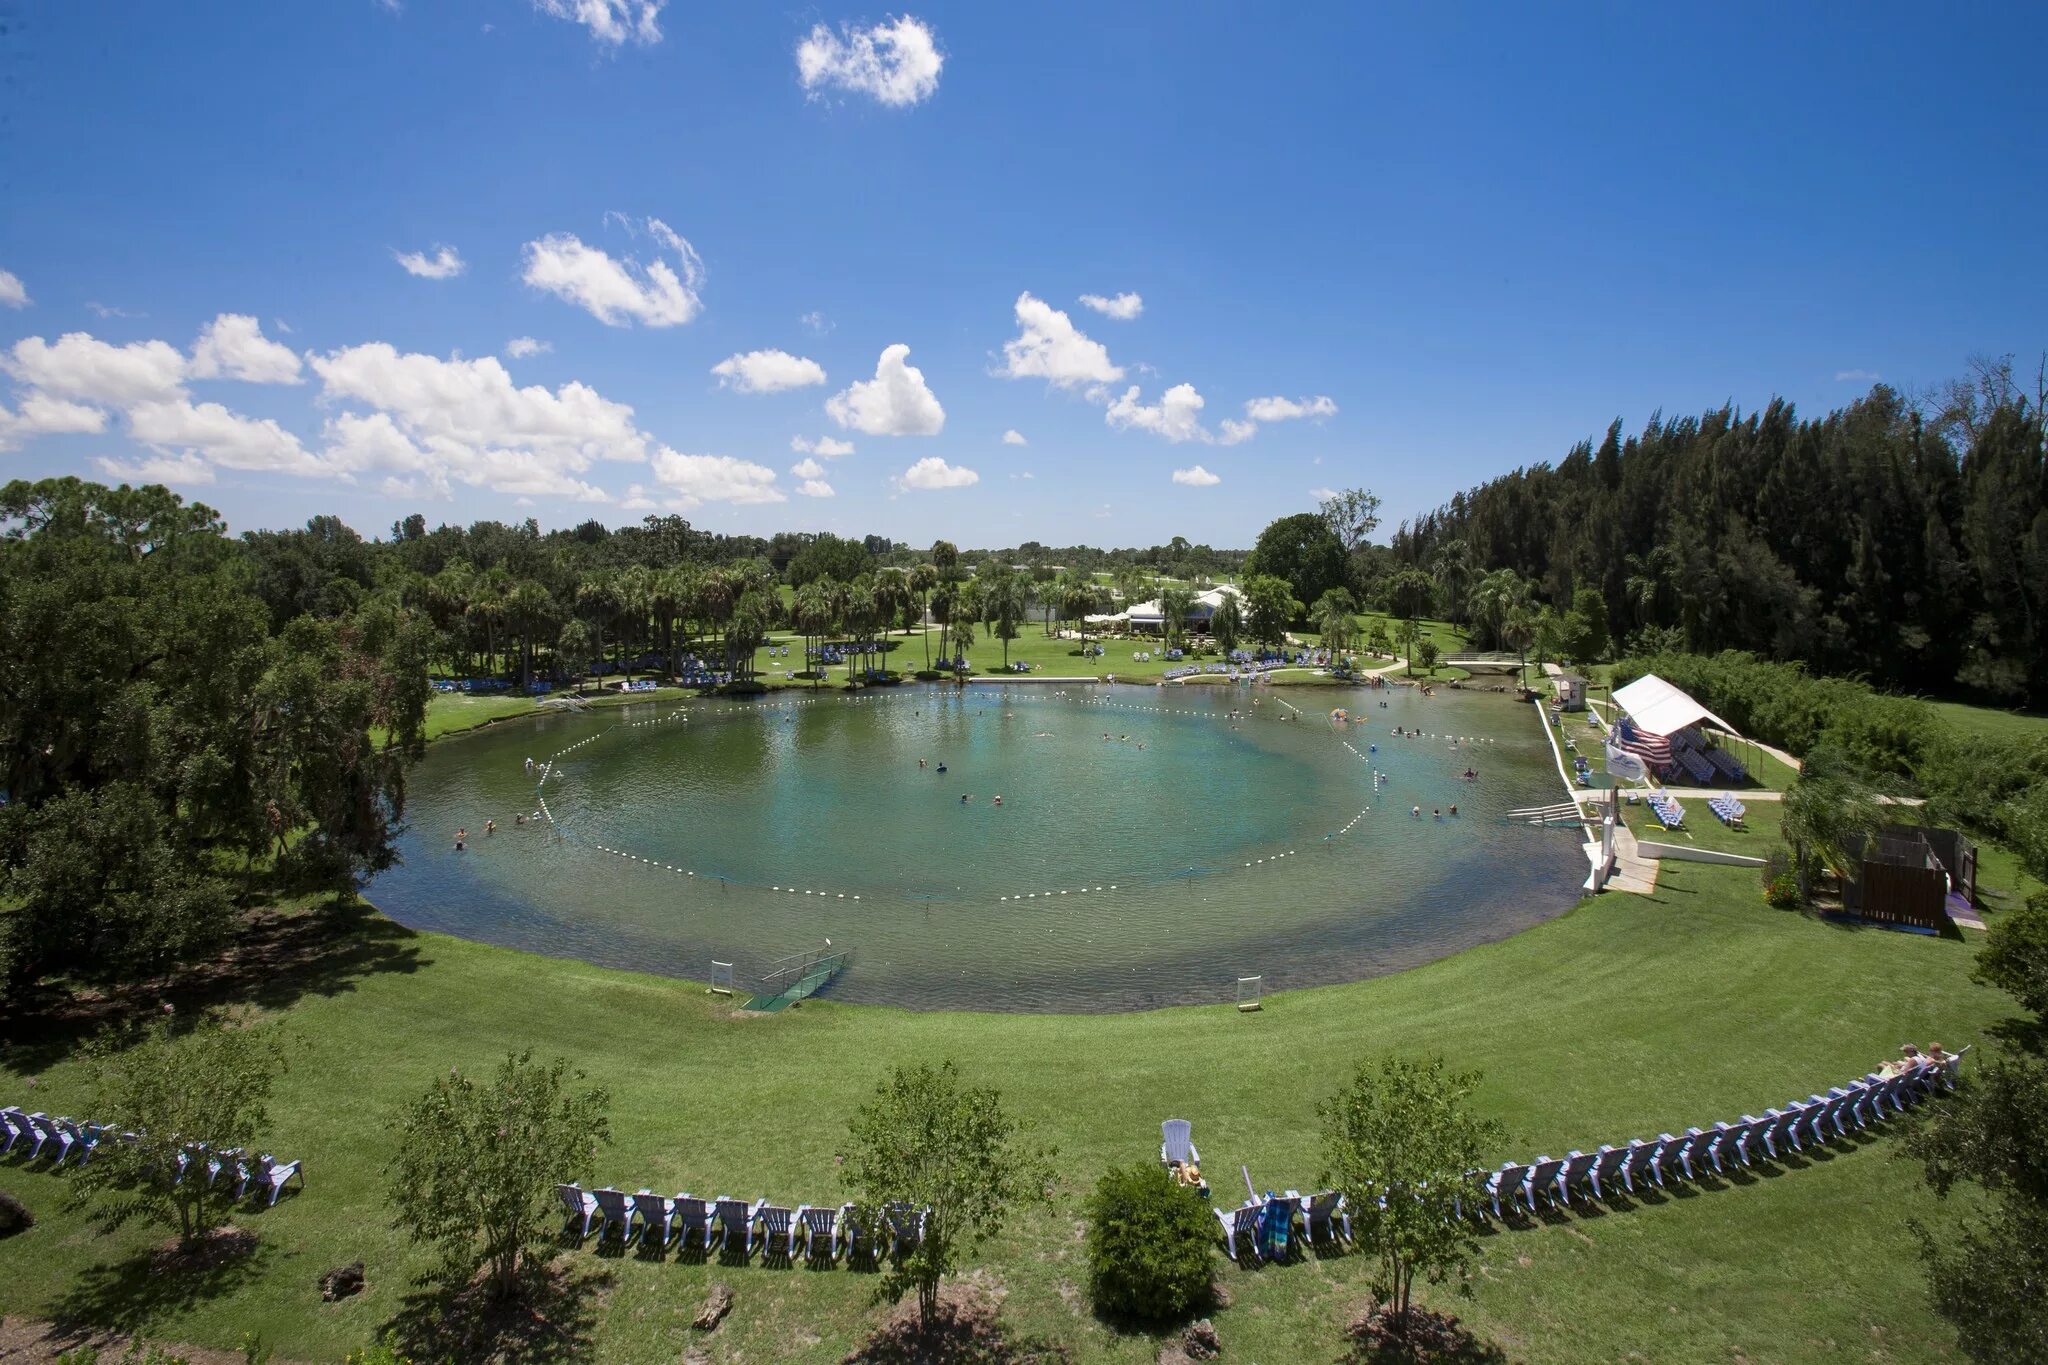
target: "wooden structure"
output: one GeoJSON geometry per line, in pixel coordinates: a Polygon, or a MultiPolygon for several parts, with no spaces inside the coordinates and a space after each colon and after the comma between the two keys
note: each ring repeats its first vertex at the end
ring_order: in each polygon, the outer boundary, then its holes
{"type": "Polygon", "coordinates": [[[1975,850],[1968,840],[1956,831],[1913,826],[1887,825],[1866,841],[1859,857],[1856,874],[1843,883],[1843,906],[1846,913],[1868,922],[1941,933],[1954,933],[1950,909],[1966,909],[1974,902],[1975,850]]]}
{"type": "Polygon", "coordinates": [[[1556,676],[1555,683],[1557,701],[1563,711],[1569,713],[1579,713],[1586,710],[1587,700],[1587,680],[1581,675],[1567,673],[1556,676]]]}

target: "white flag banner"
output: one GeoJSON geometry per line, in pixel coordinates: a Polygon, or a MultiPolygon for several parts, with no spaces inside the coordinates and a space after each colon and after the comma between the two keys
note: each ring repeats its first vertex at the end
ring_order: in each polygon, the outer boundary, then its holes
{"type": "Polygon", "coordinates": [[[1641,757],[1610,744],[1606,747],[1606,771],[1611,775],[1630,781],[1641,781],[1646,773],[1641,757]]]}

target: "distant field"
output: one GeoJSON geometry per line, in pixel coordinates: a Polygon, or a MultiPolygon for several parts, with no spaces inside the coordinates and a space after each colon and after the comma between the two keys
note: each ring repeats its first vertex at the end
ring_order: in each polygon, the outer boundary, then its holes
{"type": "Polygon", "coordinates": [[[1939,716],[1957,729],[1976,735],[2002,740],[2026,740],[2048,736],[2048,715],[2006,710],[1963,703],[1937,701],[1928,703],[1939,716]]]}

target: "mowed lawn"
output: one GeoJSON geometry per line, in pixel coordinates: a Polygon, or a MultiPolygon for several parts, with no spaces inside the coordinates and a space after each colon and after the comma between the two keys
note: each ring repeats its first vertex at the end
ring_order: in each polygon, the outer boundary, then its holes
{"type": "MultiPolygon", "coordinates": [[[[371,916],[307,965],[266,975],[252,988],[282,1019],[293,1061],[274,1102],[274,1151],[306,1160],[307,1192],[246,1220],[263,1238],[254,1264],[197,1294],[149,1278],[138,1256],[161,1232],[95,1233],[64,1198],[65,1177],[0,1163],[0,1182],[38,1212],[38,1227],[0,1243],[0,1312],[145,1324],[162,1338],[228,1347],[255,1330],[289,1358],[334,1360],[394,1319],[425,1259],[391,1230],[382,1177],[395,1109],[452,1066],[481,1072],[514,1048],[565,1055],[611,1091],[613,1141],[595,1175],[621,1187],[834,1203],[846,1117],[892,1062],[953,1057],[1059,1147],[1054,1206],[1020,1218],[976,1259],[1017,1330],[1064,1343],[1081,1359],[1150,1363],[1158,1342],[1104,1326],[1087,1309],[1080,1235],[1082,1196],[1106,1166],[1155,1155],[1161,1118],[1189,1117],[1220,1200],[1239,1196],[1241,1162],[1261,1188],[1309,1187],[1319,1168],[1315,1106],[1363,1056],[1436,1052],[1486,1075],[1476,1103],[1511,1131],[1495,1159],[1563,1152],[1757,1112],[1869,1070],[1904,1042],[1977,1043],[2008,1002],[1968,980],[1975,945],[1830,925],[1762,906],[1753,871],[1667,864],[1653,898],[1612,893],[1518,937],[1390,978],[1275,997],[1256,1015],[1213,1006],[1106,1017],[923,1013],[815,1001],[774,1017],[743,1016],[699,986],[410,932],[371,916]],[[359,1257],[368,1265],[369,1291],[335,1306],[320,1303],[315,1277],[359,1257]]],[[[1925,1360],[1951,1354],[1951,1336],[1927,1307],[1905,1220],[1948,1218],[1886,1132],[1752,1173],[1489,1235],[1475,1301],[1437,1297],[1528,1361],[1925,1360]]],[[[879,1317],[868,1275],[596,1256],[575,1257],[607,1280],[582,1332],[604,1360],[673,1361],[693,1342],[720,1360],[838,1360],[879,1317]],[[686,1328],[713,1281],[736,1291],[732,1317],[708,1339],[686,1328]]],[[[1349,1255],[1249,1271],[1217,1264],[1231,1301],[1213,1317],[1229,1361],[1333,1360],[1342,1325],[1367,1296],[1368,1259],[1349,1255]]],[[[62,1040],[13,1038],[0,1051],[0,1097],[56,1113],[83,1110],[82,1079],[62,1040]]]]}

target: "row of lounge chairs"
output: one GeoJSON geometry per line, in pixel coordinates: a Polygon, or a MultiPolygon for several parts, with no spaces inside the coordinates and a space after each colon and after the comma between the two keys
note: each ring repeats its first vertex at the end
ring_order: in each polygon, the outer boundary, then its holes
{"type": "MultiPolygon", "coordinates": [[[[1291,1189],[1282,1193],[1250,1198],[1236,1209],[1210,1208],[1219,1223],[1221,1240],[1230,1259],[1286,1260],[1303,1242],[1296,1230],[1305,1231],[1308,1243],[1322,1245],[1353,1237],[1344,1195],[1333,1190],[1306,1195],[1291,1189]]],[[[1192,1139],[1192,1124],[1187,1120],[1173,1119],[1162,1122],[1161,1164],[1168,1167],[1189,1166],[1199,1168],[1200,1154],[1192,1139]]]]}
{"type": "MultiPolygon", "coordinates": [[[[115,1133],[109,1126],[8,1107],[0,1108],[0,1154],[18,1155],[31,1164],[47,1156],[54,1167],[85,1164],[110,1136],[117,1141],[135,1141],[135,1134],[115,1133]]],[[[266,1152],[252,1157],[239,1149],[214,1149],[204,1143],[189,1143],[180,1150],[170,1180],[176,1185],[201,1170],[209,1187],[226,1178],[238,1202],[250,1193],[266,1197],[265,1206],[274,1205],[288,1183],[295,1180],[303,1191],[304,1179],[301,1161],[279,1162],[266,1152]]]]}
{"type": "Polygon", "coordinates": [[[1674,798],[1663,792],[1657,791],[1651,793],[1648,799],[1648,804],[1652,814],[1664,828],[1674,830],[1683,829],[1684,813],[1682,805],[1674,798]]]}
{"type": "Polygon", "coordinates": [[[849,1264],[871,1264],[885,1254],[892,1259],[916,1247],[923,1238],[929,1211],[900,1204],[888,1206],[873,1218],[863,1218],[854,1204],[777,1206],[764,1198],[751,1202],[726,1196],[705,1200],[685,1192],[665,1197],[645,1188],[631,1194],[611,1187],[588,1190],[572,1182],[556,1186],[557,1197],[568,1220],[568,1232],[580,1243],[596,1232],[600,1245],[611,1240],[662,1252],[673,1242],[680,1252],[695,1244],[708,1254],[715,1246],[723,1256],[744,1263],[758,1250],[762,1256],[829,1266],[844,1256],[849,1264]]]}
{"type": "Polygon", "coordinates": [[[1734,828],[1742,828],[1746,814],[1746,806],[1729,792],[1717,797],[1710,797],[1707,803],[1711,812],[1725,825],[1734,828]]]}
{"type": "MultiPolygon", "coordinates": [[[[1756,1116],[1746,1114],[1734,1123],[1716,1122],[1711,1129],[1689,1128],[1682,1134],[1663,1133],[1655,1140],[1632,1139],[1624,1146],[1603,1145],[1591,1153],[1573,1149],[1564,1159],[1541,1156],[1528,1163],[1507,1162],[1494,1172],[1468,1172],[1498,1221],[1518,1205],[1533,1216],[1540,1201],[1559,1207],[1587,1194],[1597,1200],[1607,1199],[1616,1185],[1633,1195],[1641,1183],[1663,1187],[1669,1180],[1696,1180],[1763,1160],[1780,1161],[1789,1152],[1823,1144],[1891,1116],[1937,1091],[1955,1089],[1964,1048],[1943,1062],[1927,1062],[1892,1077],[1875,1073],[1756,1116]]],[[[1483,1218],[1485,1210],[1476,1207],[1466,1212],[1483,1218]]]]}

